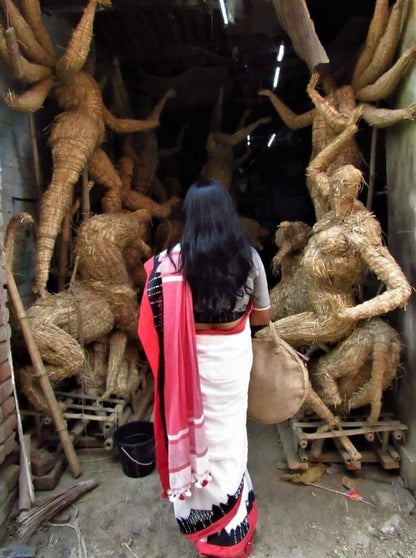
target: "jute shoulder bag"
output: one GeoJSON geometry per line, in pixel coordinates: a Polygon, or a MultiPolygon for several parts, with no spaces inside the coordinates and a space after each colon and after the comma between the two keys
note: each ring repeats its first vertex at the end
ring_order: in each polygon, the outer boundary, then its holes
{"type": "Polygon", "coordinates": [[[296,350],[277,335],[272,327],[269,326],[270,338],[252,338],[253,354],[253,364],[251,372],[248,396],[248,419],[267,424],[280,423],[294,416],[306,400],[308,392],[309,380],[307,368],[296,350]]]}

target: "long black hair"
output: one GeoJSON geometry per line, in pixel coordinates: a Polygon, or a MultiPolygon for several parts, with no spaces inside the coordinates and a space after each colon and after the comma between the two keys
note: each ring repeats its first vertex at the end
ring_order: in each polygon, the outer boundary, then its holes
{"type": "Polygon", "coordinates": [[[181,243],[181,264],[185,277],[190,285],[195,305],[203,311],[216,313],[226,310],[231,310],[235,307],[237,296],[242,294],[252,263],[252,256],[250,242],[241,224],[230,195],[217,181],[206,179],[199,179],[191,185],[185,197],[183,207],[185,220],[181,243]]]}

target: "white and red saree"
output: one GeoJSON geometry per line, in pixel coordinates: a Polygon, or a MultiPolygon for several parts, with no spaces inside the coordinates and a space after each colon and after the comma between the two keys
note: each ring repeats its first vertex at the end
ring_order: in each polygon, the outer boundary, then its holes
{"type": "Polygon", "coordinates": [[[175,247],[170,258],[164,252],[146,263],[147,280],[140,309],[139,328],[138,333],[155,378],[154,418],[157,466],[164,494],[173,501],[175,514],[181,533],[194,544],[200,554],[216,557],[242,557],[249,556],[252,538],[257,521],[257,509],[250,478],[246,470],[247,458],[247,436],[246,425],[247,397],[252,358],[252,348],[249,325],[247,317],[232,331],[207,330],[195,333],[191,291],[178,270],[179,247],[175,247]]]}

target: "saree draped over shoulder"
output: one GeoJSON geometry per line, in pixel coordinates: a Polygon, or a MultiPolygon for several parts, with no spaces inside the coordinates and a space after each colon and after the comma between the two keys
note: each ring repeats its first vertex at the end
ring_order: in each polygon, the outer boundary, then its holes
{"type": "Polygon", "coordinates": [[[178,267],[181,249],[177,245],[169,256],[164,252],[145,263],[147,278],[140,309],[138,334],[155,378],[154,418],[157,466],[164,494],[173,502],[175,516],[181,533],[194,544],[200,554],[219,557],[242,557],[249,556],[252,538],[257,521],[257,508],[250,478],[247,469],[247,432],[246,427],[248,386],[252,361],[252,348],[248,316],[250,307],[244,319],[232,330],[211,330],[195,331],[191,291],[178,267]]]}

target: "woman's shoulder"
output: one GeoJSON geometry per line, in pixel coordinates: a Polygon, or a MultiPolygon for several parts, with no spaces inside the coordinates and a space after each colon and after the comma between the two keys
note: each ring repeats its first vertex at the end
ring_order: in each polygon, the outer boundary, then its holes
{"type": "Polygon", "coordinates": [[[256,267],[260,266],[258,265],[263,265],[261,257],[257,249],[252,246],[251,245],[251,250],[253,265],[256,267]]]}

